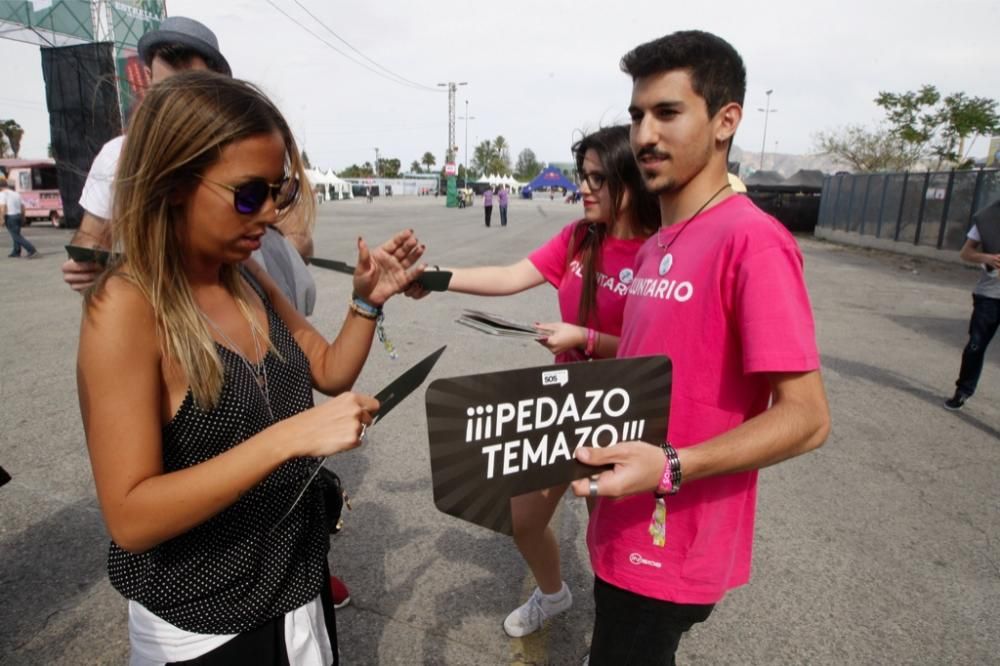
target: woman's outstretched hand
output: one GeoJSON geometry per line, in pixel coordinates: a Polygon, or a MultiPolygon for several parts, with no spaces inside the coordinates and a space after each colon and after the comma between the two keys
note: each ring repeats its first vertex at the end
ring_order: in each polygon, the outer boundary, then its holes
{"type": "Polygon", "coordinates": [[[427,248],[418,241],[412,230],[405,230],[397,234],[377,248],[370,250],[362,238],[358,238],[358,261],[354,275],[353,284],[355,293],[366,301],[376,306],[381,306],[393,295],[405,290],[425,268],[417,262],[427,248]]]}
{"type": "Polygon", "coordinates": [[[559,354],[575,348],[582,349],[586,346],[587,338],[586,328],[564,322],[539,323],[535,322],[535,328],[539,331],[540,337],[536,340],[554,354],[559,354]]]}

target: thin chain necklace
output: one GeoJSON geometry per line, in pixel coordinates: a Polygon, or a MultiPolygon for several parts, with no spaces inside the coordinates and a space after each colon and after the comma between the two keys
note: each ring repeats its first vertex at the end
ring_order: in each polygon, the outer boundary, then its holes
{"type": "Polygon", "coordinates": [[[704,210],[717,196],[730,187],[729,182],[713,194],[696,210],[694,214],[683,223],[680,229],[666,245],[663,244],[660,237],[660,230],[657,230],[656,237],[657,246],[664,252],[659,265],[658,272],[661,277],[665,275],[671,269],[673,262],[673,258],[669,251],[672,246],[686,229],[704,210]]]}
{"type": "Polygon", "coordinates": [[[205,320],[223,339],[236,354],[254,378],[263,398],[272,422],[275,416],[271,410],[266,364],[266,356],[263,352],[257,336],[256,328],[251,321],[250,326],[255,356],[261,359],[256,363],[251,363],[242,350],[222,329],[219,325],[199,309],[199,313],[205,320]]]}

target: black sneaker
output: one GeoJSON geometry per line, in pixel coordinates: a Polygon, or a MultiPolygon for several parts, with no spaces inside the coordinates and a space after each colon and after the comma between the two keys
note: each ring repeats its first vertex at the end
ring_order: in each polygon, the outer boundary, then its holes
{"type": "Polygon", "coordinates": [[[956,391],[953,397],[944,402],[944,407],[951,411],[957,411],[961,409],[970,396],[967,395],[960,391],[956,391]]]}

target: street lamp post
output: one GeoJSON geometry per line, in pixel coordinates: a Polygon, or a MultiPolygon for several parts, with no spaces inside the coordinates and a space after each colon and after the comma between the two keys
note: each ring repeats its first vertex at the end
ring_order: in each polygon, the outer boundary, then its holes
{"type": "MultiPolygon", "coordinates": [[[[467,82],[450,82],[446,83],[438,83],[437,86],[446,87],[448,91],[448,104],[449,108],[448,119],[448,145],[445,158],[446,164],[453,164],[456,158],[455,131],[455,99],[457,87],[467,85],[467,82]]],[[[450,208],[458,206],[457,195],[457,179],[456,174],[448,176],[447,183],[447,193],[446,206],[450,208]]]]}
{"type": "Polygon", "coordinates": [[[477,118],[469,116],[469,101],[465,100],[466,111],[464,117],[459,118],[465,120],[465,167],[466,169],[465,186],[468,187],[469,173],[468,150],[468,121],[476,119],[477,118]]]}
{"type": "Polygon", "coordinates": [[[763,170],[764,162],[764,154],[765,150],[768,121],[769,114],[779,110],[770,108],[770,97],[774,90],[769,88],[766,92],[766,104],[765,108],[758,108],[758,111],[764,113],[764,124],[759,169],[763,170]]]}
{"type": "Polygon", "coordinates": [[[374,172],[376,177],[380,177],[379,166],[379,147],[374,147],[375,155],[375,159],[374,172]]]}
{"type": "Polygon", "coordinates": [[[455,140],[455,99],[457,87],[467,85],[467,82],[450,82],[446,83],[438,83],[438,87],[446,87],[448,91],[449,105],[449,112],[448,117],[449,121],[448,138],[448,147],[446,153],[446,161],[449,154],[454,160],[455,140]]]}

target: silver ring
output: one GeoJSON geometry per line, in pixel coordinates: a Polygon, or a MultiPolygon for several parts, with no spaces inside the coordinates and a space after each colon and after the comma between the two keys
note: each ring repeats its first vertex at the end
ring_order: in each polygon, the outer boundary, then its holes
{"type": "Polygon", "coordinates": [[[598,497],[598,481],[597,477],[591,477],[589,484],[589,493],[590,497],[598,497]]]}

